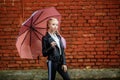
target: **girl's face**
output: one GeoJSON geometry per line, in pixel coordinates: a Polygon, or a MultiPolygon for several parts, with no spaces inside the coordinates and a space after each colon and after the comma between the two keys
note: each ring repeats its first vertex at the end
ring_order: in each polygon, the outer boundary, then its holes
{"type": "Polygon", "coordinates": [[[59,24],[58,20],[54,19],[55,20],[51,20],[48,25],[49,28],[52,33],[53,31],[53,33],[57,31],[58,29],[58,22],[59,24]]]}

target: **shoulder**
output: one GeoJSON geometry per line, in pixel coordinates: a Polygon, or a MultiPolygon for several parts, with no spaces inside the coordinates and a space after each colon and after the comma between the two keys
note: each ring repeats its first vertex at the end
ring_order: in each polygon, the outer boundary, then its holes
{"type": "Polygon", "coordinates": [[[46,35],[42,37],[42,40],[48,40],[49,37],[50,39],[50,36],[47,32],[46,35]]]}
{"type": "Polygon", "coordinates": [[[47,36],[43,36],[42,39],[43,40],[48,40],[48,37],[47,36]]]}

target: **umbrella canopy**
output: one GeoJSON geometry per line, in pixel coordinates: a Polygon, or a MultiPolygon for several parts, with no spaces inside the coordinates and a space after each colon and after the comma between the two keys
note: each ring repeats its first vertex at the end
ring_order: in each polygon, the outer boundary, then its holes
{"type": "MultiPolygon", "coordinates": [[[[60,23],[61,19],[61,16],[59,12],[53,7],[49,7],[51,8],[47,8],[35,11],[31,16],[30,18],[25,21],[22,25],[20,29],[19,35],[16,42],[16,46],[19,54],[21,58],[34,59],[36,59],[42,52],[42,41],[41,41],[43,36],[46,34],[47,28],[47,23],[48,19],[50,19],[52,17],[57,18],[60,23]]],[[[65,43],[65,42],[66,41],[62,42],[65,43]]]]}

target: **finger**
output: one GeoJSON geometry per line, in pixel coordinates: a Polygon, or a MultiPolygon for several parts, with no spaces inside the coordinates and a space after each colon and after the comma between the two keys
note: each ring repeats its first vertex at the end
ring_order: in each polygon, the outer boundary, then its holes
{"type": "Polygon", "coordinates": [[[56,42],[54,42],[53,45],[56,45],[56,42]]]}
{"type": "Polygon", "coordinates": [[[64,68],[64,72],[68,71],[67,70],[67,68],[64,68]]]}
{"type": "Polygon", "coordinates": [[[57,42],[53,42],[51,43],[55,45],[56,43],[57,42]]]}
{"type": "Polygon", "coordinates": [[[56,42],[52,42],[51,45],[54,47],[56,44],[56,42]]]}
{"type": "Polygon", "coordinates": [[[66,67],[64,65],[62,68],[65,73],[66,71],[66,67]]]}

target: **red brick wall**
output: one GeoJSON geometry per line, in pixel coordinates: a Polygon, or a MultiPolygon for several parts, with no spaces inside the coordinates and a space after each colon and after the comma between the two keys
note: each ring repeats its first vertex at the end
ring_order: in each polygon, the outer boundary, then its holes
{"type": "Polygon", "coordinates": [[[19,56],[15,46],[16,40],[20,26],[21,23],[25,20],[36,10],[48,7],[55,6],[62,16],[61,31],[62,35],[66,38],[67,44],[66,55],[67,61],[67,65],[71,68],[120,68],[120,1],[118,0],[58,0],[8,0],[0,0],[0,69],[31,69],[42,68],[46,68],[46,64],[45,62],[46,58],[41,57],[40,63],[39,65],[38,60],[33,60],[21,59],[19,56]]]}

